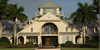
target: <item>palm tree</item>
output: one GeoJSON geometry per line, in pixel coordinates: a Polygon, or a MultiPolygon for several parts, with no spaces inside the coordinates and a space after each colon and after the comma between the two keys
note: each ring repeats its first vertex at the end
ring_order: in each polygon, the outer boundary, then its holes
{"type": "Polygon", "coordinates": [[[96,22],[97,20],[98,19],[96,14],[94,10],[96,8],[92,5],[88,5],[86,2],[83,6],[83,4],[79,2],[77,5],[79,6],[79,7],[76,12],[74,12],[71,14],[69,19],[73,19],[73,23],[76,24],[84,23],[83,24],[83,26],[84,30],[83,28],[84,32],[84,44],[86,40],[85,39],[85,30],[84,25],[85,27],[85,21],[89,22],[88,23],[89,25],[91,21],[96,22]]]}
{"type": "Polygon", "coordinates": [[[2,36],[1,37],[2,31],[2,20],[4,17],[4,15],[6,7],[8,0],[0,0],[0,40],[2,36]]]}
{"type": "Polygon", "coordinates": [[[28,17],[24,14],[21,12],[24,12],[24,8],[22,6],[18,7],[17,8],[17,4],[14,5],[10,4],[7,6],[7,11],[6,16],[7,14],[7,19],[13,20],[14,22],[14,44],[16,44],[16,18],[17,18],[22,22],[26,21],[28,17]]]}
{"type": "Polygon", "coordinates": [[[95,9],[97,14],[99,14],[99,5],[100,7],[99,3],[100,1],[98,0],[93,0],[93,4],[96,8],[95,9]]]}

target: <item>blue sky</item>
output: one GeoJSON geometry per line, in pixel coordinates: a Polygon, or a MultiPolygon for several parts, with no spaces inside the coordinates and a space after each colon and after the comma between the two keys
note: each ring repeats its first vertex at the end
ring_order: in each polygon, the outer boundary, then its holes
{"type": "MultiPolygon", "coordinates": [[[[23,13],[27,15],[29,20],[30,20],[34,17],[36,17],[36,11],[39,16],[39,12],[38,7],[42,5],[48,1],[50,0],[10,0],[9,0],[8,5],[9,3],[13,4],[17,3],[18,7],[21,6],[23,6],[25,10],[23,13]]],[[[92,0],[51,0],[53,2],[58,5],[62,7],[62,9],[60,13],[62,14],[63,11],[65,16],[65,17],[69,18],[70,14],[76,11],[78,7],[77,4],[79,2],[83,3],[84,4],[86,2],[90,4],[92,4],[92,0]]]]}

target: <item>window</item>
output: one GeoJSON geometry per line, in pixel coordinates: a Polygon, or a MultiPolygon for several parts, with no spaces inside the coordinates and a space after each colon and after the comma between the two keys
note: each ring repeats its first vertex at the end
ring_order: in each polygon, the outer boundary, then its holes
{"type": "Polygon", "coordinates": [[[33,28],[31,28],[31,32],[33,32],[33,28]]]}
{"type": "Polygon", "coordinates": [[[46,34],[57,34],[58,31],[56,26],[52,24],[47,24],[42,27],[42,32],[46,34]]]}
{"type": "Polygon", "coordinates": [[[29,42],[38,43],[37,37],[28,37],[28,40],[29,42]]]}
{"type": "Polygon", "coordinates": [[[98,29],[99,28],[95,27],[95,32],[98,33],[98,29]]]}
{"type": "Polygon", "coordinates": [[[56,14],[57,10],[55,9],[43,9],[43,14],[45,14],[49,12],[54,13],[52,14],[56,14]]]}
{"type": "Polygon", "coordinates": [[[3,29],[2,28],[2,33],[5,34],[6,32],[6,26],[4,25],[2,25],[3,29]]]}
{"type": "Polygon", "coordinates": [[[29,23],[32,24],[32,22],[29,23]]]}
{"type": "Polygon", "coordinates": [[[68,27],[66,27],[66,31],[68,31],[68,27]]]}

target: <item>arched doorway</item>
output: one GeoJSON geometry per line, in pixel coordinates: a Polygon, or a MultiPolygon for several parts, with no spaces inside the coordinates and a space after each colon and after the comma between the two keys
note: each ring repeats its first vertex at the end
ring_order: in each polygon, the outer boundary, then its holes
{"type": "Polygon", "coordinates": [[[79,35],[78,34],[75,38],[75,42],[78,44],[82,44],[83,42],[83,40],[81,36],[79,35]]]}
{"type": "Polygon", "coordinates": [[[47,23],[43,25],[42,28],[42,34],[58,34],[58,29],[55,24],[51,23],[47,23]]]}
{"type": "Polygon", "coordinates": [[[24,44],[24,39],[21,35],[19,38],[18,36],[18,44],[24,44]]]}

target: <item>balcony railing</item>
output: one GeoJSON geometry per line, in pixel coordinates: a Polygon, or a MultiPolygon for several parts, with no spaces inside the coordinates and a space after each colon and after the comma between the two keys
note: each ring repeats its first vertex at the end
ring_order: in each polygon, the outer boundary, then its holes
{"type": "Polygon", "coordinates": [[[41,33],[45,35],[46,34],[59,34],[56,32],[49,32],[51,33],[47,32],[43,32],[41,33]]]}

